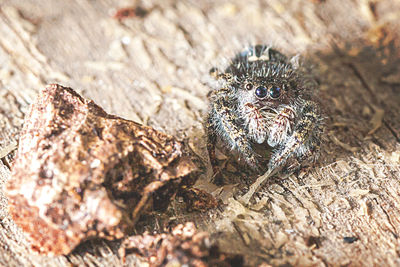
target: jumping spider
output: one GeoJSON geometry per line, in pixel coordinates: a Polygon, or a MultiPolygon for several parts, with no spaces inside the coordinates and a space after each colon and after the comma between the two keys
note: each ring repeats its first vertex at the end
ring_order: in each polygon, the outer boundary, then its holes
{"type": "Polygon", "coordinates": [[[315,161],[318,157],[322,128],[322,119],[317,102],[311,101],[312,95],[308,86],[302,69],[296,61],[296,58],[289,59],[279,52],[267,46],[258,45],[251,47],[236,55],[222,74],[213,68],[212,73],[223,85],[210,93],[210,107],[206,123],[208,138],[208,150],[214,173],[218,171],[216,167],[215,147],[218,137],[231,149],[236,150],[250,167],[261,170],[266,168],[260,162],[261,157],[254,150],[255,144],[264,144],[274,149],[267,165],[269,171],[280,170],[291,172],[306,162],[310,163],[315,161]]]}

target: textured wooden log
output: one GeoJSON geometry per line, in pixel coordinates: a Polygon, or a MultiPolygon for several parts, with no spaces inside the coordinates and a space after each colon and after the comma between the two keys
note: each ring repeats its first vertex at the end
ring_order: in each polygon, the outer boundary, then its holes
{"type": "MultiPolygon", "coordinates": [[[[148,220],[148,230],[160,231],[164,224],[193,220],[203,230],[210,232],[210,240],[217,239],[221,249],[245,255],[245,264],[249,266],[265,263],[275,266],[286,264],[301,266],[349,266],[399,265],[400,206],[399,161],[400,121],[399,107],[399,1],[364,1],[360,0],[292,1],[147,1],[142,3],[123,0],[71,1],[6,0],[2,2],[0,14],[0,78],[0,155],[5,155],[0,166],[1,181],[9,180],[17,141],[25,112],[41,87],[55,81],[74,88],[86,88],[81,94],[100,104],[107,112],[154,127],[187,141],[194,151],[207,163],[202,119],[207,107],[207,95],[211,83],[208,73],[211,67],[220,64],[250,43],[272,44],[287,55],[300,54],[314,65],[314,74],[319,84],[321,101],[327,112],[327,133],[320,165],[288,177],[276,177],[264,186],[251,210],[242,206],[231,196],[240,197],[256,177],[247,177],[233,161],[227,161],[225,178],[230,184],[220,187],[209,184],[210,177],[204,174],[197,186],[211,192],[225,204],[215,211],[204,214],[187,214],[174,203],[166,220],[148,220]],[[142,16],[113,17],[120,8],[135,7],[135,3],[149,12],[142,16]]],[[[117,256],[118,243],[92,242],[68,256],[48,257],[38,256],[30,250],[26,239],[9,215],[3,188],[0,200],[0,264],[15,266],[46,265],[55,266],[94,264],[106,266],[123,264],[117,256]]],[[[127,265],[134,260],[127,254],[127,265]]],[[[228,156],[219,155],[224,161],[228,156]]]]}

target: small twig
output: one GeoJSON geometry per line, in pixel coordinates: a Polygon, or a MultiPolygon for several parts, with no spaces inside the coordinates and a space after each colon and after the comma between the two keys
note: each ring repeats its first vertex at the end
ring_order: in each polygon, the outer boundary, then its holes
{"type": "Polygon", "coordinates": [[[333,133],[334,132],[329,132],[329,135],[332,141],[337,145],[338,145],[343,148],[351,152],[355,152],[358,151],[358,148],[354,147],[351,146],[345,143],[344,143],[337,138],[333,133]]]}
{"type": "Polygon", "coordinates": [[[241,229],[236,222],[233,221],[232,224],[234,228],[237,232],[242,240],[243,243],[247,246],[251,245],[250,244],[250,239],[247,233],[242,231],[241,229]]]}
{"type": "Polygon", "coordinates": [[[372,123],[373,128],[369,131],[367,135],[371,135],[377,131],[382,125],[384,114],[384,110],[376,107],[374,107],[375,112],[373,116],[370,121],[371,125],[372,123]]]}
{"type": "Polygon", "coordinates": [[[242,204],[247,205],[249,202],[251,198],[261,185],[270,177],[274,174],[276,173],[277,169],[269,169],[267,172],[257,178],[256,182],[253,183],[250,187],[248,192],[239,199],[239,200],[242,204]]]}
{"type": "Polygon", "coordinates": [[[5,157],[12,152],[17,149],[18,145],[18,143],[14,141],[15,142],[13,142],[0,150],[0,159],[1,159],[5,157]]]}

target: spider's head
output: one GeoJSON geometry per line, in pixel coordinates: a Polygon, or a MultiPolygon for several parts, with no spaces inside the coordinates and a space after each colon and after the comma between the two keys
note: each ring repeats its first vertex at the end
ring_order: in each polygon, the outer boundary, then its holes
{"type": "Polygon", "coordinates": [[[278,62],[261,61],[259,62],[247,62],[246,68],[238,69],[232,73],[235,78],[233,85],[235,88],[239,102],[246,103],[252,103],[259,107],[266,107],[275,108],[282,104],[290,104],[298,95],[298,87],[295,72],[290,65],[278,62]]]}

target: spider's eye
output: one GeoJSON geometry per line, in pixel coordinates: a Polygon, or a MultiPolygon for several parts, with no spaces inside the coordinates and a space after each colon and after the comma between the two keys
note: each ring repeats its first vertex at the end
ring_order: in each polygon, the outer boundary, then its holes
{"type": "Polygon", "coordinates": [[[269,95],[272,99],[276,99],[279,98],[280,94],[281,96],[281,88],[279,87],[274,86],[270,88],[269,91],[269,95]]]}
{"type": "Polygon", "coordinates": [[[249,83],[248,82],[245,86],[245,89],[248,90],[252,90],[253,86],[253,84],[249,83]]]}
{"type": "Polygon", "coordinates": [[[263,98],[267,96],[268,92],[267,88],[263,86],[259,86],[255,91],[256,96],[259,98],[263,98]]]}

